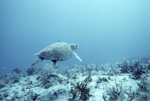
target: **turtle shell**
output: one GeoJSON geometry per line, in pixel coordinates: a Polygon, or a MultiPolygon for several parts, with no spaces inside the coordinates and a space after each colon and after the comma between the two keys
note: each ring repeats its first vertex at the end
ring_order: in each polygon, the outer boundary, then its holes
{"type": "Polygon", "coordinates": [[[56,43],[55,43],[51,45],[48,46],[42,50],[37,54],[38,57],[42,59],[50,60],[63,61],[68,59],[72,57],[72,50],[69,44],[64,42],[58,42],[56,43]]]}

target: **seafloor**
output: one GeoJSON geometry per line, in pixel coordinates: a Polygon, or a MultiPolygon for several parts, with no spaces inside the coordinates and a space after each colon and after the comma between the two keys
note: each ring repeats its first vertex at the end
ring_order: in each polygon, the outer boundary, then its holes
{"type": "Polygon", "coordinates": [[[43,68],[39,69],[35,67],[29,68],[23,72],[17,68],[13,69],[11,73],[0,76],[0,101],[150,101],[150,58],[143,58],[141,59],[125,59],[121,62],[112,63],[108,63],[96,65],[97,64],[79,65],[75,65],[72,67],[65,66],[61,66],[57,65],[53,70],[48,63],[43,68]]]}

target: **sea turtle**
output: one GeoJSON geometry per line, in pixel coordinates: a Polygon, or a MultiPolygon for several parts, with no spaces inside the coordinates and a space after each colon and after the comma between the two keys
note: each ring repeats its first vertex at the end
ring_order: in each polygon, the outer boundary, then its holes
{"type": "Polygon", "coordinates": [[[65,42],[59,42],[52,44],[48,46],[42,50],[38,53],[36,54],[38,57],[38,58],[31,66],[35,65],[35,64],[40,62],[44,60],[51,60],[51,64],[54,66],[55,65],[57,61],[63,61],[68,59],[72,57],[72,53],[80,62],[82,62],[81,58],[74,52],[71,50],[76,50],[78,48],[77,44],[69,44],[65,42]]]}

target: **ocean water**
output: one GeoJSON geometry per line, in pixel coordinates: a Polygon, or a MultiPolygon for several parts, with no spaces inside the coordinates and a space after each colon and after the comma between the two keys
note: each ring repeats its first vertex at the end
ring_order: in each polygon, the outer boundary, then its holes
{"type": "MultiPolygon", "coordinates": [[[[150,56],[150,1],[148,0],[43,0],[0,0],[0,72],[1,74],[9,72],[14,68],[18,68],[22,69],[27,68],[36,60],[37,56],[34,55],[45,47],[53,43],[60,41],[71,43],[75,43],[79,45],[79,48],[75,52],[82,58],[83,62],[79,62],[75,57],[65,61],[56,63],[59,65],[71,66],[75,64],[82,65],[93,63],[100,64],[104,62],[120,61],[124,58],[133,58],[146,56],[150,56]]],[[[36,65],[36,66],[40,68],[46,63],[50,63],[50,61],[44,61],[36,65]]]]}

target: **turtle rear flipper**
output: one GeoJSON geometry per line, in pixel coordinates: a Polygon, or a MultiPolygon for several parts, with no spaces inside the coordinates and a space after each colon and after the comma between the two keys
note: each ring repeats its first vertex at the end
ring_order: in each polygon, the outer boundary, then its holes
{"type": "Polygon", "coordinates": [[[33,66],[38,63],[44,60],[45,59],[39,58],[30,66],[33,66]]]}

